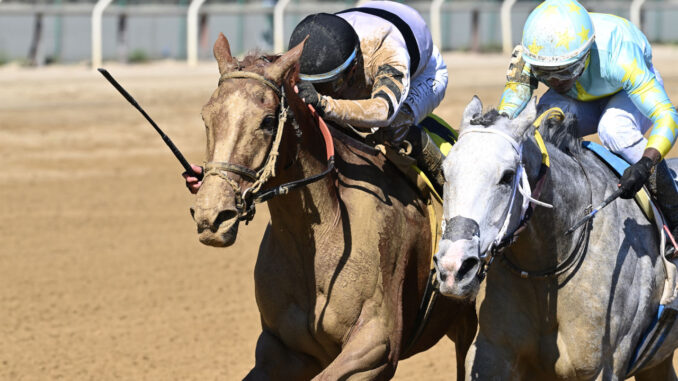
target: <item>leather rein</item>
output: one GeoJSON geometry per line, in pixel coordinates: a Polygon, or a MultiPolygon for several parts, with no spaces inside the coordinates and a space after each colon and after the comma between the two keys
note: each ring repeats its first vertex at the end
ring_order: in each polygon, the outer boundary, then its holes
{"type": "MultiPolygon", "coordinates": [[[[590,230],[590,220],[580,234],[575,247],[565,260],[549,269],[538,271],[529,271],[522,268],[509,259],[506,255],[502,255],[505,249],[511,246],[517,239],[519,235],[526,227],[534,210],[533,205],[537,205],[552,208],[552,206],[537,200],[541,192],[550,168],[550,159],[544,143],[538,128],[543,118],[559,117],[564,114],[558,109],[554,108],[546,111],[533,123],[535,127],[535,139],[542,153],[542,162],[534,189],[530,192],[528,180],[522,164],[522,146],[512,137],[499,131],[488,128],[484,129],[470,128],[467,132],[490,133],[499,135],[510,142],[519,157],[520,165],[519,171],[522,176],[516,176],[513,186],[512,198],[506,212],[504,226],[498,236],[492,243],[487,251],[480,256],[482,263],[476,275],[481,280],[485,278],[487,272],[495,257],[500,256],[512,272],[522,278],[546,278],[563,274],[579,262],[587,246],[590,230]],[[508,231],[508,226],[515,200],[518,195],[522,193],[524,200],[527,204],[522,212],[520,221],[516,227],[508,231]],[[560,111],[560,113],[551,114],[553,111],[560,111]]],[[[576,161],[583,173],[587,182],[590,201],[588,209],[592,208],[592,190],[591,181],[587,172],[579,160],[575,157],[576,161]]],[[[465,134],[461,133],[459,139],[465,134]]]]}
{"type": "Polygon", "coordinates": [[[311,105],[307,105],[322,135],[325,142],[327,158],[327,168],[321,173],[305,178],[293,181],[262,191],[263,184],[275,176],[275,169],[279,153],[280,144],[290,108],[286,103],[286,97],[283,89],[272,81],[257,73],[240,71],[234,71],[223,74],[219,80],[219,86],[226,79],[253,79],[263,84],[273,90],[280,100],[280,110],[277,116],[278,122],[276,133],[273,143],[263,166],[256,171],[241,165],[227,162],[206,162],[204,166],[204,177],[217,176],[223,179],[232,189],[235,195],[238,220],[248,222],[252,220],[256,211],[255,205],[269,200],[276,196],[286,194],[290,191],[317,181],[323,178],[334,169],[334,146],[332,137],[326,124],[311,105]],[[235,180],[228,176],[228,173],[233,173],[252,182],[250,186],[243,191],[235,180]]]}

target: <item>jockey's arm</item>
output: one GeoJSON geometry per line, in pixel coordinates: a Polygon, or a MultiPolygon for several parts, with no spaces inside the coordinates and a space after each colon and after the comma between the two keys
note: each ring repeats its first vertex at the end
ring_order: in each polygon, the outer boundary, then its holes
{"type": "MultiPolygon", "coordinates": [[[[404,105],[411,110],[412,120],[407,121],[409,125],[415,124],[420,122],[436,108],[442,101],[444,97],[448,82],[448,72],[447,67],[437,47],[434,45],[432,49],[432,55],[422,72],[412,79],[410,89],[404,102],[404,105]]],[[[403,119],[399,114],[397,120],[403,119]]]]}
{"type": "Polygon", "coordinates": [[[501,97],[498,109],[499,113],[505,113],[512,119],[521,112],[531,98],[533,91],[537,88],[538,82],[531,73],[531,67],[522,59],[522,46],[518,45],[513,50],[509,67],[507,71],[507,81],[501,97]]]}
{"type": "Polygon", "coordinates": [[[658,82],[653,70],[646,65],[641,49],[630,49],[619,57],[619,63],[612,74],[618,79],[634,104],[643,114],[651,120],[653,124],[646,148],[646,156],[651,157],[656,163],[667,154],[674,143],[678,132],[678,114],[675,107],[671,102],[662,84],[658,82]],[[652,150],[657,150],[652,156],[652,150]]]}
{"type": "Polygon", "coordinates": [[[377,66],[371,91],[371,98],[358,100],[337,99],[327,96],[322,96],[322,102],[325,119],[348,123],[356,127],[368,128],[375,127],[386,127],[392,123],[405,100],[410,85],[409,68],[405,65],[394,62],[384,62],[377,66]]]}

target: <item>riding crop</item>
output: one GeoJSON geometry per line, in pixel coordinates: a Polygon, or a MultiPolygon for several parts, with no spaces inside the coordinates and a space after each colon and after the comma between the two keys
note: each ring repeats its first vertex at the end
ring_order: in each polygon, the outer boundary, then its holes
{"type": "Polygon", "coordinates": [[[568,235],[570,234],[585,223],[594,217],[596,213],[609,204],[621,195],[622,189],[620,188],[609,196],[599,205],[588,214],[572,226],[565,234],[568,235]]]}
{"type": "Polygon", "coordinates": [[[202,181],[203,173],[196,173],[183,155],[168,136],[164,133],[128,92],[116,81],[106,69],[98,68],[98,71],[119,91],[128,102],[140,112],[153,127],[155,129],[186,171],[202,181]]]}

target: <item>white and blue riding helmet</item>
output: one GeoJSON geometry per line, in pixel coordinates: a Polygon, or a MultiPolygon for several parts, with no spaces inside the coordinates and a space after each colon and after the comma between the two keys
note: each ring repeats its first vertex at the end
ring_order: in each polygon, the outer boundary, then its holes
{"type": "Polygon", "coordinates": [[[532,66],[545,71],[558,71],[571,66],[583,66],[594,40],[595,33],[593,23],[586,9],[575,0],[546,0],[531,12],[524,26],[521,44],[523,48],[523,59],[532,66]]]}

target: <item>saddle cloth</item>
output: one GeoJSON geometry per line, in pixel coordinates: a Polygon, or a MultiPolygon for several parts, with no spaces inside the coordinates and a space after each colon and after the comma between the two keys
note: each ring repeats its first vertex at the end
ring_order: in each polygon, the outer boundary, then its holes
{"type": "MultiPolygon", "coordinates": [[[[665,279],[663,293],[656,314],[637,345],[627,371],[627,377],[631,377],[649,363],[665,342],[666,337],[673,327],[678,311],[678,290],[676,290],[678,274],[676,263],[677,259],[670,261],[665,257],[666,239],[664,228],[665,222],[661,214],[644,187],[635,197],[636,201],[650,221],[654,222],[657,228],[660,239],[660,255],[665,271],[665,279]]],[[[629,165],[626,161],[612,153],[604,147],[594,142],[585,141],[581,144],[604,162],[620,177],[629,165]]]]}

